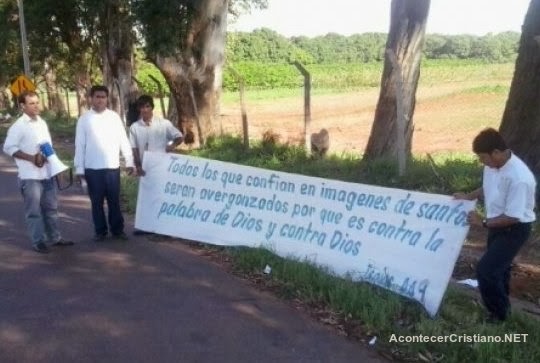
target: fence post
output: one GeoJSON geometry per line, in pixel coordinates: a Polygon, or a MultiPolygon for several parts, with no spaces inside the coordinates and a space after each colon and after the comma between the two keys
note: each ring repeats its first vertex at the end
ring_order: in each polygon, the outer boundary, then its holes
{"type": "Polygon", "coordinates": [[[405,151],[405,127],[407,119],[407,114],[404,99],[404,87],[401,66],[398,64],[396,56],[391,49],[387,49],[386,52],[393,68],[393,74],[394,84],[396,88],[396,135],[398,170],[399,177],[405,175],[406,163],[406,159],[407,155],[405,151]]]}
{"type": "Polygon", "coordinates": [[[310,154],[311,147],[310,146],[310,136],[309,138],[311,119],[311,76],[307,69],[298,61],[294,61],[293,63],[300,72],[304,78],[304,131],[305,147],[306,153],[310,154]]]}
{"type": "Polygon", "coordinates": [[[240,104],[241,108],[243,139],[244,146],[247,150],[249,147],[249,130],[247,114],[245,104],[245,100],[244,96],[245,92],[245,83],[243,78],[236,70],[229,66],[231,73],[237,80],[239,84],[240,104]]]}

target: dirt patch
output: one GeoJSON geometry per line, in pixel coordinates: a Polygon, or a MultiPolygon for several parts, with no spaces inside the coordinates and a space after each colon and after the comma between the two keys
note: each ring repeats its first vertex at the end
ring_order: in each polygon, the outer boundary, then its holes
{"type": "MultiPolygon", "coordinates": [[[[414,116],[413,154],[447,152],[470,153],[471,142],[480,129],[489,126],[497,127],[500,122],[506,98],[505,94],[471,94],[463,93],[463,89],[467,89],[468,84],[426,87],[419,90],[414,116]]],[[[372,89],[350,93],[330,95],[312,95],[311,132],[316,132],[325,127],[330,133],[330,153],[340,153],[345,152],[362,153],[367,143],[371,129],[378,97],[378,90],[372,89]]],[[[281,141],[299,145],[303,143],[304,128],[303,99],[300,92],[296,99],[289,98],[281,100],[259,100],[248,102],[247,111],[250,138],[259,140],[265,131],[270,129],[281,135],[281,141]]],[[[242,125],[239,105],[235,104],[222,105],[222,123],[224,132],[242,135],[242,125]]]]}

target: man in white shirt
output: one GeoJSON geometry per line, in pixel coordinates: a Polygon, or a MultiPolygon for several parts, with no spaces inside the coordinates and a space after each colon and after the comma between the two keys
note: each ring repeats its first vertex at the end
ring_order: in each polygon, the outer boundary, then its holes
{"type": "Polygon", "coordinates": [[[129,137],[133,153],[136,168],[138,176],[144,176],[145,172],[142,168],[142,162],[145,151],[172,152],[183,140],[183,135],[169,120],[156,117],[153,115],[154,103],[152,97],[148,95],[142,95],[137,100],[137,108],[139,112],[139,119],[130,126],[129,137]]]}
{"type": "Polygon", "coordinates": [[[14,157],[17,166],[21,192],[24,203],[25,220],[27,231],[35,251],[41,253],[48,253],[47,241],[56,246],[68,246],[73,245],[73,241],[68,241],[62,238],[58,226],[57,196],[54,182],[44,166],[46,159],[40,151],[40,144],[46,143],[53,144],[46,122],[40,117],[39,98],[35,92],[25,91],[17,98],[24,114],[9,128],[3,147],[5,153],[14,157]]]}
{"type": "Polygon", "coordinates": [[[127,240],[128,238],[124,231],[124,219],[120,207],[120,151],[124,157],[126,169],[130,176],[133,172],[133,161],[132,152],[122,120],[117,113],[107,108],[108,97],[109,93],[106,86],[93,86],[90,91],[91,102],[92,108],[82,115],[78,120],[76,129],[74,166],[78,177],[86,180],[92,207],[92,215],[95,232],[94,241],[104,241],[109,231],[116,239],[127,240]],[[107,199],[108,214],[105,218],[104,203],[107,199]]]}
{"type": "MultiPolygon", "coordinates": [[[[183,140],[183,135],[169,120],[155,117],[153,113],[154,105],[153,98],[148,95],[143,95],[138,98],[136,103],[139,114],[139,119],[130,126],[129,137],[132,148],[137,174],[139,176],[144,176],[145,172],[142,167],[142,163],[145,151],[172,152],[183,140]]],[[[147,234],[147,232],[136,229],[133,233],[137,235],[147,234]]]]}
{"type": "Polygon", "coordinates": [[[455,193],[455,198],[471,200],[483,198],[486,212],[485,218],[475,211],[470,212],[468,220],[471,225],[483,226],[488,231],[487,244],[487,250],[478,263],[476,272],[480,291],[485,305],[490,314],[488,322],[497,322],[504,321],[510,312],[509,289],[511,263],[530,235],[532,222],[536,219],[534,210],[535,200],[536,181],[534,175],[524,162],[508,149],[502,136],[495,129],[489,128],[479,133],[473,141],[473,150],[479,158],[484,167],[482,187],[468,193],[455,193]]]}

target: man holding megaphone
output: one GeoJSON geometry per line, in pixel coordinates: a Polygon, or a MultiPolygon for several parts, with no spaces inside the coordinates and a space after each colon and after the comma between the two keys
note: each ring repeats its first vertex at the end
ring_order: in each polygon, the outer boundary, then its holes
{"type": "Polygon", "coordinates": [[[44,167],[49,163],[46,156],[41,152],[42,145],[46,143],[52,148],[51,136],[46,123],[39,115],[39,97],[34,91],[23,91],[18,98],[23,113],[8,130],[3,149],[6,154],[14,157],[17,167],[21,193],[23,198],[26,227],[34,250],[40,253],[49,253],[48,243],[57,246],[71,246],[74,242],[63,239],[58,227],[57,194],[50,167],[44,167]]]}

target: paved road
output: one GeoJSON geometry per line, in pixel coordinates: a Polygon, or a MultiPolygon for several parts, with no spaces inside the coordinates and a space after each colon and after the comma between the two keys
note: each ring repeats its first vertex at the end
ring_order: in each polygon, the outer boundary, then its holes
{"type": "MultiPolygon", "coordinates": [[[[0,363],[65,362],[310,362],[382,362],[381,358],[367,348],[334,334],[270,295],[254,290],[207,261],[195,255],[183,243],[153,243],[142,237],[133,237],[127,242],[108,241],[97,244],[91,241],[92,232],[88,199],[72,191],[61,193],[61,222],[65,237],[78,241],[74,247],[56,248],[48,255],[38,254],[31,250],[25,235],[20,196],[17,189],[16,172],[11,159],[1,155],[0,160],[0,305],[0,363]]],[[[132,230],[132,220],[128,220],[128,233],[132,230]]]]}

